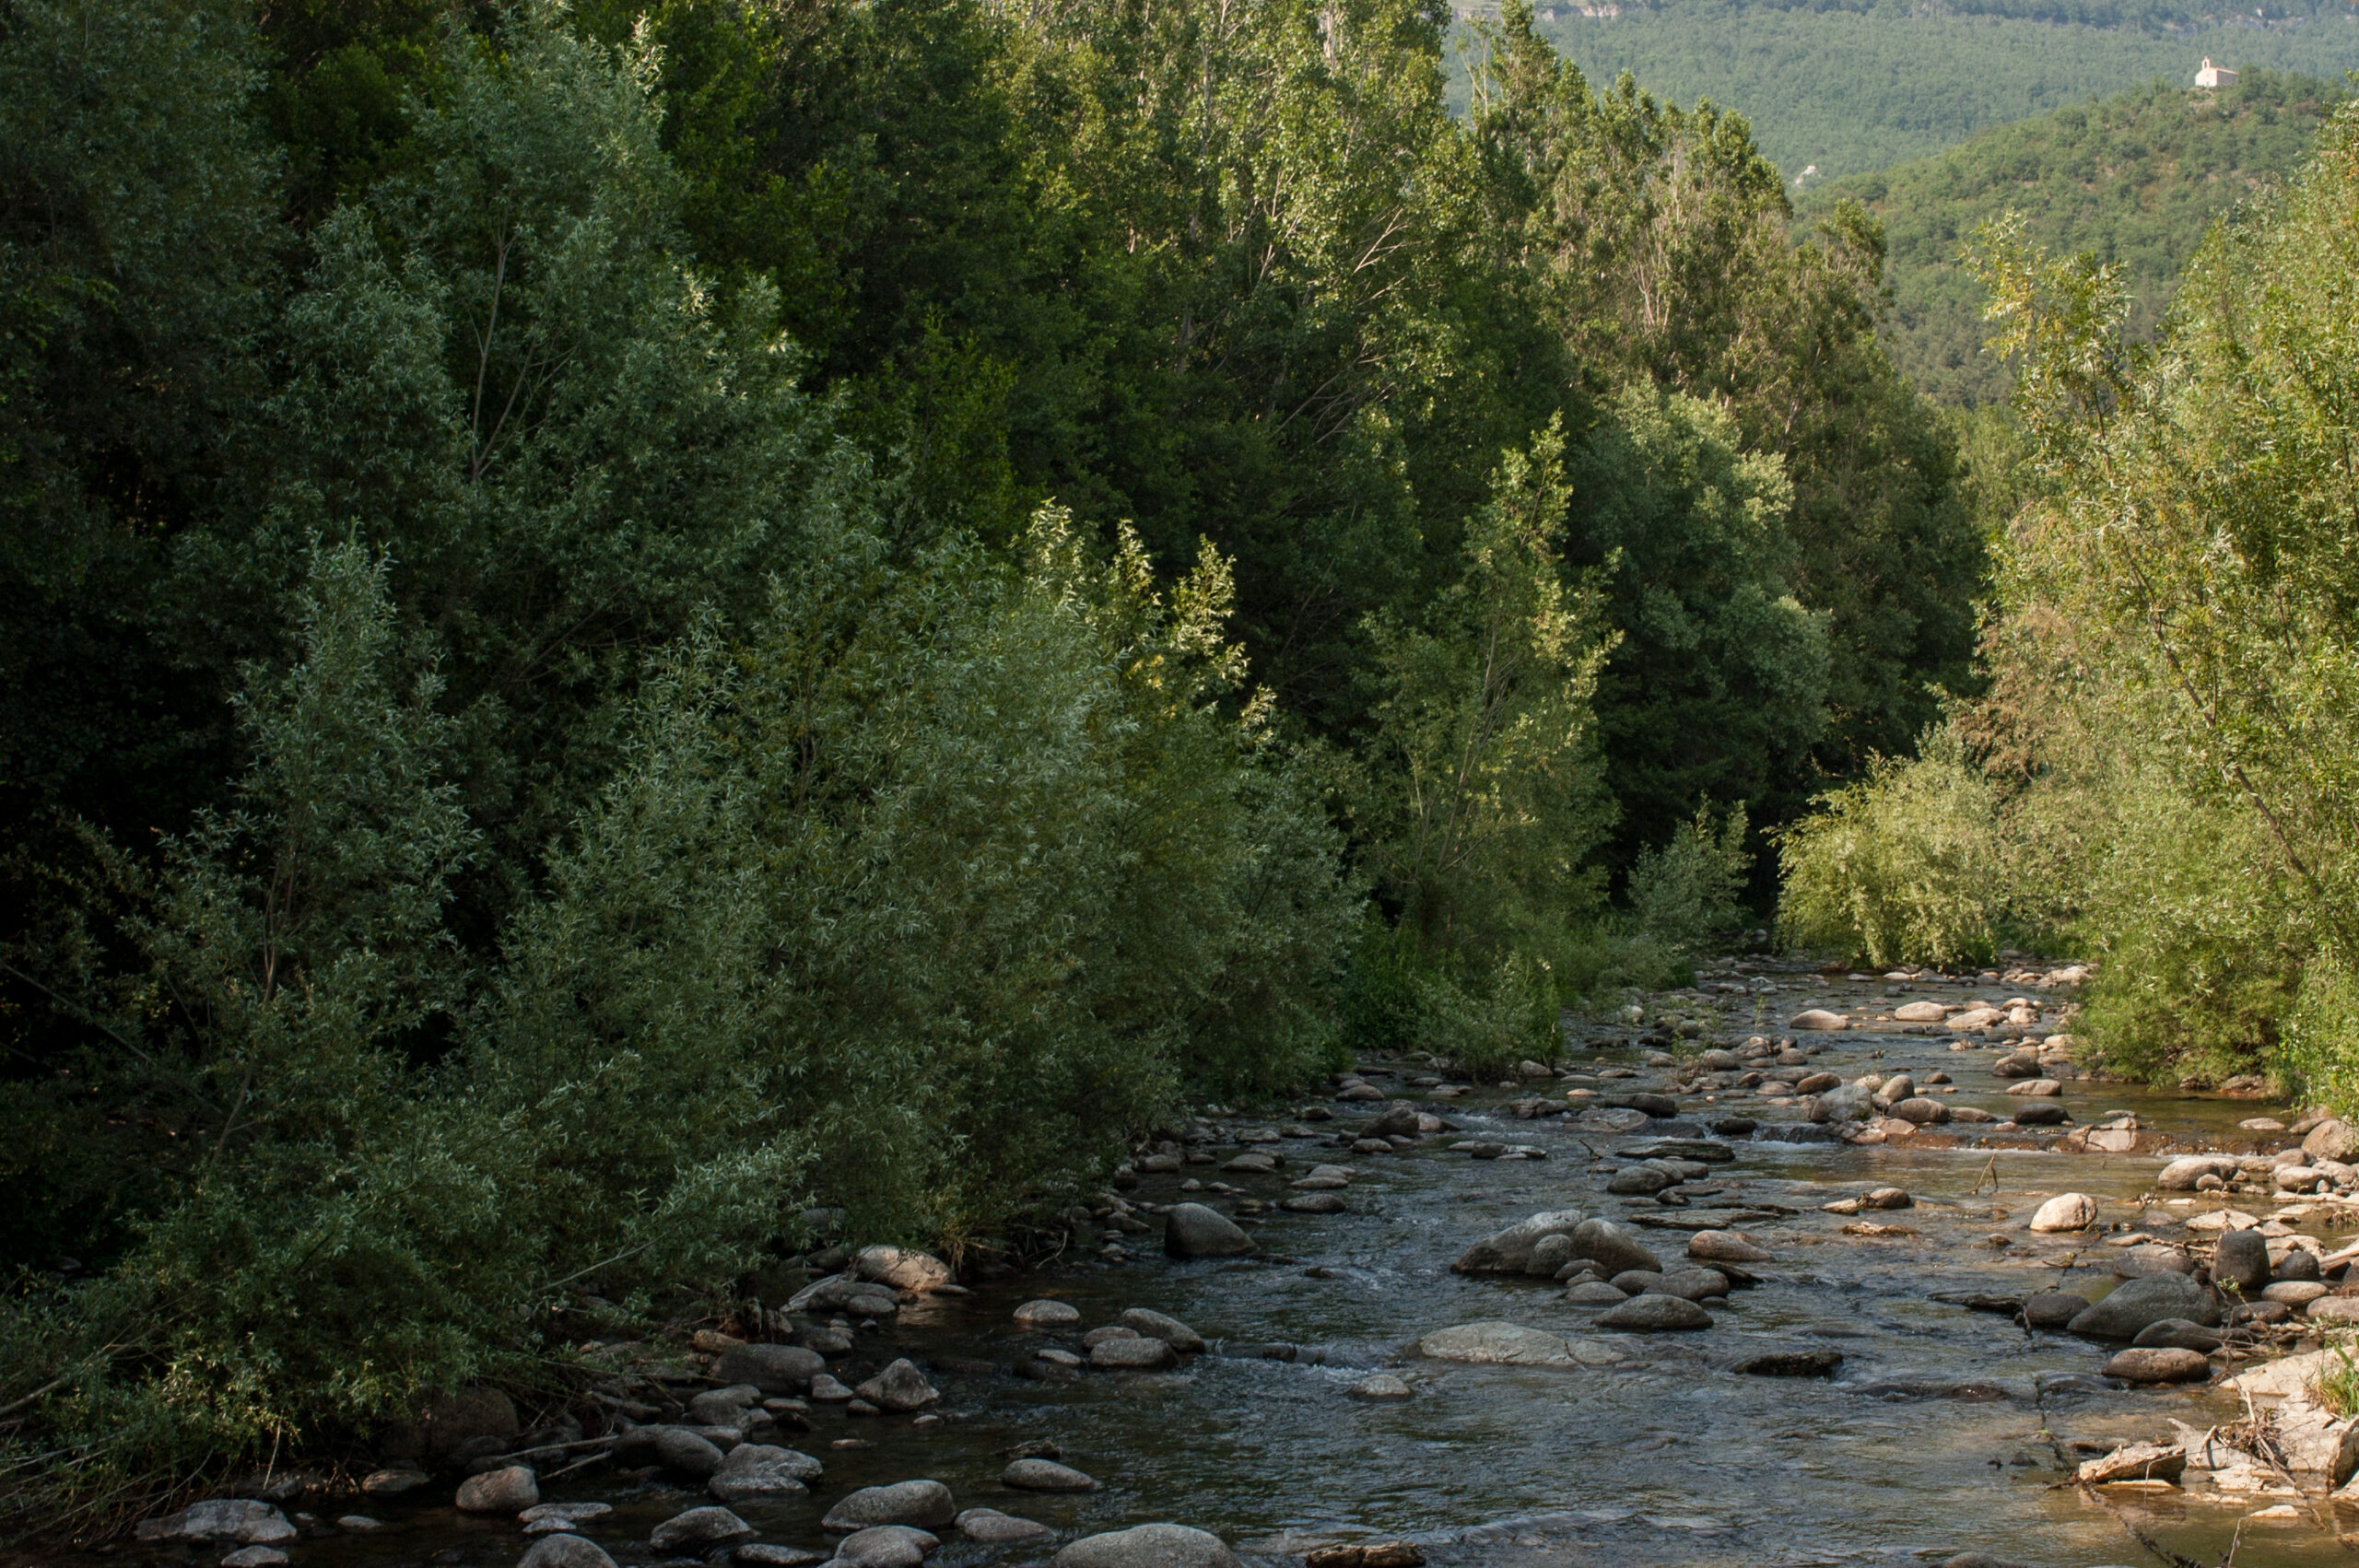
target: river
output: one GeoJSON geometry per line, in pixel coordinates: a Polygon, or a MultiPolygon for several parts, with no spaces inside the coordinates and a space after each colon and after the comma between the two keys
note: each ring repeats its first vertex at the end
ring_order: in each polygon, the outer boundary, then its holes
{"type": "MultiPolygon", "coordinates": [[[[2077,1190],[2102,1200],[2104,1219],[2174,1240],[2210,1202],[2146,1208],[2159,1158],[1987,1146],[1959,1124],[1876,1146],[1731,1140],[1737,1157],[1710,1178],[1734,1190],[1700,1200],[1789,1208],[1746,1228],[1775,1258],[1697,1333],[1606,1334],[1544,1281],[1458,1276],[1449,1265],[1471,1242],[1538,1211],[1664,1214],[1652,1198],[1607,1196],[1600,1165],[1637,1142],[1509,1109],[1554,1082],[1421,1102],[1457,1126],[1402,1153],[1353,1154],[1332,1144],[1365,1106],[1272,1145],[1287,1162],[1274,1176],[1224,1173],[1238,1133],[1292,1123],[1300,1108],[1212,1120],[1214,1164],[1142,1178],[1132,1202],[1235,1199],[1179,1190],[1182,1180],[1223,1181],[1267,1201],[1322,1160],[1354,1167],[1343,1214],[1256,1214],[1251,1258],[1170,1262],[1145,1234],[1130,1261],[1089,1259],[911,1304],[845,1359],[875,1364],[907,1354],[943,1389],[938,1422],[814,1410],[815,1432],[787,1439],[828,1467],[809,1501],[738,1510],[770,1540],[826,1549],[819,1515],[848,1488],[921,1476],[1070,1534],[1167,1519],[1214,1530],[1247,1555],[1284,1563],[1320,1542],[1408,1538],[1439,1565],[1935,1563],[1969,1550],[2055,1568],[2157,1562],[2115,1515],[2065,1485],[2061,1458],[2164,1433],[2166,1415],[2201,1426],[2237,1414],[2227,1395],[2198,1388],[2108,1390],[2091,1379],[2113,1350],[1934,1299],[2111,1281],[2094,1236],[2035,1236],[2025,1223],[2046,1196],[2077,1190]],[[1173,1373],[1038,1382],[1007,1371],[1044,1343],[1074,1347],[1079,1336],[1018,1330],[1012,1309],[1042,1295],[1076,1305],[1087,1328],[1135,1305],[1178,1316],[1213,1343],[1173,1373]],[[1421,1358],[1414,1342],[1433,1330],[1482,1319],[1614,1341],[1620,1363],[1567,1368],[1464,1365],[1421,1358]],[[1104,1486],[1084,1496],[1017,1494],[998,1482],[1006,1449],[1040,1439],[1104,1486]],[[1844,1361],[1830,1378],[1745,1377],[1730,1367],[1762,1349],[1835,1349],[1844,1361]],[[1865,1217],[1907,1234],[1858,1236],[1821,1206],[1882,1185],[1906,1188],[1914,1205],[1865,1217]],[[1450,1146],[1470,1138],[1536,1145],[1547,1159],[1479,1160],[1450,1146]],[[1407,1379],[1411,1398],[1372,1403],[1350,1392],[1377,1367],[1407,1379]],[[1317,1348],[1288,1362],[1264,1353],[1273,1344],[1317,1348]]],[[[440,1486],[432,1504],[364,1505],[392,1528],[364,1537],[325,1524],[358,1501],[306,1504],[322,1518],[288,1547],[297,1568],[513,1564],[525,1544],[515,1524],[460,1515],[440,1486]]],[[[2167,1548],[2211,1565],[2230,1549],[2244,1568],[2343,1560],[2312,1521],[2246,1521],[2251,1510],[2171,1494],[2124,1503],[2124,1518],[2167,1548]]],[[[1649,1018],[1718,1003],[1719,1036],[1733,1039],[1815,1003],[1863,1017],[1909,998],[2003,998],[1997,982],[1885,984],[1754,965],[1742,997],[1649,999],[1649,1018]]],[[[1814,1071],[1955,1075],[1951,1105],[2008,1109],[1988,1047],[1954,1052],[1949,1034],[1873,1026],[1815,1036],[1814,1071]]],[[[2188,1148],[2265,1148],[2236,1124],[2269,1109],[2252,1100],[2072,1080],[2062,1097],[2080,1126],[2124,1110],[2188,1148]]],[[[585,1531],[626,1564],[656,1560],[644,1543],[653,1524],[703,1499],[653,1476],[627,1482],[593,1466],[549,1493],[617,1505],[585,1531]]],[[[1585,1033],[1572,1060],[1641,1071],[1610,1088],[1661,1086],[1626,1025],[1585,1033]]],[[[945,1538],[949,1568],[1047,1556],[945,1538]]],[[[1683,1115],[1778,1117],[1735,1090],[1683,1115]]],[[[1369,1062],[1372,1082],[1408,1097],[1418,1063],[1369,1062]]],[[[1666,1259],[1680,1255],[1681,1232],[1640,1233],[1666,1259]]]]}

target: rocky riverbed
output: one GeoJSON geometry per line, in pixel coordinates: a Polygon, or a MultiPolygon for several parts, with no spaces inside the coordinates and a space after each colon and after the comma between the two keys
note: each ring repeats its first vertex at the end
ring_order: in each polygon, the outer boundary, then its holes
{"type": "Polygon", "coordinates": [[[1054,1562],[1057,1568],[1411,1568],[1416,1563],[2006,1562],[2064,1565],[2235,1558],[2247,1566],[2337,1559],[2359,1513],[2331,1495],[2359,1461],[2359,1434],[2311,1402],[2323,1344],[2359,1314],[2359,1275],[2344,1282],[2359,1132],[2226,1094],[2115,1085],[2094,1074],[2070,1036],[2077,968],[1847,977],[1755,962],[1577,1027],[1570,1058],[1499,1082],[1464,1082],[1426,1059],[1365,1062],[1319,1097],[1249,1117],[1216,1107],[1143,1148],[1114,1190],[1072,1216],[1077,1246],[1057,1268],[961,1288],[926,1257],[874,1249],[769,1311],[761,1343],[582,1344],[583,1361],[611,1369],[591,1400],[538,1413],[477,1396],[389,1444],[354,1492],[280,1475],[149,1527],[115,1555],[178,1563],[577,1567],[697,1562],[886,1568],[1054,1562]]]}

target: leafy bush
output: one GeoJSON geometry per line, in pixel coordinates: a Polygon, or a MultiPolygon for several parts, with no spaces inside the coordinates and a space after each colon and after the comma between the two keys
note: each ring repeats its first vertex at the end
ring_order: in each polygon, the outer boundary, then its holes
{"type": "Polygon", "coordinates": [[[1708,809],[1702,809],[1662,847],[1643,851],[1632,872],[1628,895],[1631,918],[1640,930],[1678,949],[1693,953],[1711,935],[1735,928],[1745,917],[1738,900],[1753,859],[1743,846],[1748,825],[1745,811],[1740,805],[1716,825],[1708,809]]]}
{"type": "Polygon", "coordinates": [[[1782,876],[1781,922],[1790,939],[1805,945],[1833,949],[1879,966],[1909,962],[1954,964],[1985,958],[1994,948],[2006,898],[1999,789],[1969,758],[1954,729],[1928,731],[1919,757],[1879,759],[1866,778],[1819,797],[1819,812],[1788,827],[1778,837],[1782,876]]]}

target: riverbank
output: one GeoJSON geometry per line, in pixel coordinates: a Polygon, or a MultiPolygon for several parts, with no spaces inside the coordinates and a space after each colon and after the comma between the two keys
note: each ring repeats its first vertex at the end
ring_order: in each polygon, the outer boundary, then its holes
{"type": "MultiPolygon", "coordinates": [[[[1051,1536],[996,1543],[942,1527],[934,1560],[953,1565],[1037,1562],[1072,1539],[1161,1520],[1204,1527],[1247,1557],[1291,1566],[1322,1547],[1402,1542],[1432,1563],[1942,1562],[1963,1551],[2061,1567],[2154,1560],[2126,1526],[2197,1560],[2297,1564],[2341,1554],[2312,1512],[2182,1480],[2094,1499],[2072,1483],[2080,1464],[2124,1444],[2231,1423],[2243,1407],[2214,1377],[2312,1338],[2306,1317],[2248,1331],[2206,1363],[2205,1383],[2139,1387],[2104,1375],[2121,1343],[2021,1326],[1989,1306],[2062,1288],[2101,1300],[2144,1246],[2208,1260],[2214,1214],[2248,1214],[2336,1254],[2353,1217],[2333,1196],[2275,1193],[2273,1147],[2300,1141],[2251,1100],[2092,1081],[2057,1047],[2044,1080],[1997,1077],[1993,1065],[2070,1027],[2071,982],[1824,977],[1787,965],[1743,965],[1597,1024],[1548,1078],[1458,1085],[1423,1061],[1364,1062],[1351,1080],[1274,1117],[1205,1116],[1143,1156],[1097,1215],[1087,1258],[1018,1279],[815,1304],[778,1320],[847,1392],[908,1367],[936,1398],[865,1415],[832,1389],[754,1393],[780,1404],[734,1435],[818,1461],[807,1492],[718,1499],[709,1481],[636,1440],[602,1445],[602,1424],[702,1425],[745,1372],[732,1345],[581,1344],[576,1353],[607,1368],[604,1395],[549,1419],[526,1410],[495,1451],[381,1459],[425,1477],[397,1496],[292,1492],[275,1503],[295,1533],[275,1544],[295,1565],[509,1565],[528,1549],[516,1512],[462,1514],[452,1468],[531,1464],[541,1500],[609,1505],[578,1530],[623,1564],[682,1560],[657,1530],[694,1506],[730,1506],[766,1562],[837,1550],[826,1516],[857,1489],[924,1478],[943,1483],[955,1504],[1037,1520],[1051,1536]],[[1710,1327],[1679,1332],[1615,1329],[1552,1279],[1453,1271],[1470,1246],[1536,1213],[1601,1215],[1674,1269],[1699,1230],[1739,1230],[1767,1257],[1698,1305],[1710,1327]],[[1477,1363],[1423,1353],[1430,1336],[1502,1323],[1567,1347],[1535,1364],[1477,1363]],[[1836,1122],[1810,1119],[1825,1095],[1763,1094],[1800,1070],[1927,1091],[1836,1122]],[[1167,1314],[1204,1338],[1203,1352],[1143,1348],[1131,1370],[1087,1340],[1133,1308],[1167,1314]],[[1170,1259],[1163,1235],[1178,1204],[1209,1207],[1251,1241],[1242,1256],[1170,1259]],[[2213,1192],[2154,1190],[2171,1159],[2194,1153],[2269,1160],[2267,1185],[2232,1163],[2213,1192]],[[1085,1473],[1096,1491],[1033,1492],[1004,1479],[1025,1449],[1085,1473]],[[2090,1199],[2089,1228],[2036,1233],[2033,1216],[2066,1193],[2090,1199]],[[1971,1003],[2022,999],[2032,1017],[1952,1031],[1971,1003]],[[1825,1376],[1766,1376],[1736,1369],[1786,1356],[1797,1367],[1833,1357],[1825,1376]],[[2055,1102],[2070,1119],[2042,1129],[2005,1114],[2027,1099],[2055,1102]],[[1950,1108],[1947,1122],[1888,1114],[1917,1099],[1950,1108]],[[1813,1009],[1842,1016],[1841,1030],[1784,1027],[1813,1009]],[[1950,1008],[1937,1023],[1893,1016],[1915,1000],[1950,1008]],[[1671,1117],[1612,1101],[1666,1095],[1671,1117]],[[2085,1136],[2109,1126],[2133,1141],[2111,1152],[2085,1136]],[[2053,1082],[2054,1094],[2009,1095],[2021,1082],[2053,1082]]],[[[229,1548],[129,1546],[117,1555],[217,1562],[229,1548]]]]}

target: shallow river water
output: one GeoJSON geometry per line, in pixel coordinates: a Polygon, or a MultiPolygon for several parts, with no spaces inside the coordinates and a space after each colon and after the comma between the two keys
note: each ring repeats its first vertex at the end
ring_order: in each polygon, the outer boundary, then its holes
{"type": "MultiPolygon", "coordinates": [[[[1320,1160],[1355,1167],[1344,1214],[1262,1216],[1251,1258],[1173,1263],[1144,1235],[1133,1261],[1077,1263],[906,1307],[898,1324],[863,1337],[853,1360],[915,1359],[945,1394],[938,1423],[815,1410],[816,1432],[784,1439],[828,1466],[809,1500],[739,1510],[769,1540],[825,1549],[819,1515],[849,1488],[924,1475],[949,1484],[962,1506],[989,1504],[1075,1533],[1168,1519],[1215,1530],[1249,1555],[1291,1563],[1311,1544],[1408,1537],[1438,1565],[1934,1563],[1966,1550],[2053,1567],[2158,1562],[2115,1515],[2059,1481],[2091,1445],[2157,1436],[2170,1415],[2201,1427],[2237,1413],[2216,1391],[2041,1387],[2045,1375],[2095,1375],[2110,1349],[1932,1299],[2111,1280],[2094,1237],[2036,1237],[2025,1224],[2044,1196],[2076,1190],[2103,1199],[2105,1219],[2184,1240],[2167,1223],[2217,1204],[2155,1210],[2142,1202],[2162,1158],[2015,1149],[1734,1141],[1736,1163],[1714,1170],[1742,1201],[1795,1210],[1745,1227],[1776,1258],[1698,1333],[1607,1336],[1549,1282],[1456,1276],[1449,1264],[1472,1241],[1540,1210],[1667,1214],[1649,1199],[1608,1197],[1592,1161],[1647,1140],[1585,1132],[1562,1117],[1516,1120],[1508,1103],[1562,1084],[1423,1103],[1461,1128],[1398,1155],[1354,1155],[1318,1140],[1288,1139],[1277,1176],[1228,1175],[1214,1165],[1144,1178],[1132,1201],[1175,1202],[1184,1176],[1224,1180],[1268,1200],[1320,1160]],[[1004,1371],[1044,1342],[1074,1347],[1079,1335],[1019,1332],[1011,1309],[1044,1294],[1074,1303],[1088,1328],[1135,1305],[1174,1314],[1214,1343],[1175,1373],[1037,1383],[1004,1371]],[[1611,1338],[1625,1360],[1569,1369],[1469,1366],[1419,1358],[1414,1340],[1453,1324],[1500,1319],[1563,1334],[1611,1338]],[[1105,1490],[1074,1498],[1014,1493],[997,1480],[1006,1448],[1045,1438],[1105,1490]],[[1915,1207],[1867,1215],[1912,1234],[1873,1238],[1847,1235],[1822,1204],[1886,1184],[1907,1189],[1915,1207]],[[1839,1350],[1841,1369],[1828,1379],[1742,1376],[1730,1367],[1763,1349],[1839,1350]],[[1545,1148],[1547,1160],[1476,1161],[1449,1145],[1479,1135],[1545,1148]],[[1379,1366],[1412,1384],[1407,1401],[1369,1403],[1348,1390],[1379,1366]],[[1320,1348],[1319,1362],[1265,1358],[1270,1342],[1320,1348]]],[[[365,1538],[319,1525],[288,1547],[296,1568],[514,1563],[526,1543],[514,1523],[459,1515],[444,1484],[427,1505],[306,1502],[324,1520],[358,1507],[394,1527],[365,1538]]],[[[2122,1504],[2128,1520],[2166,1547],[2212,1565],[2230,1549],[2245,1568],[2345,1560],[2314,1521],[2245,1521],[2252,1509],[2167,1496],[2122,1504]]],[[[1954,1074],[1953,1104],[2007,1108],[1987,1049],[1954,1052],[1948,1036],[1856,1030],[1824,1036],[1813,1070],[1954,1074]]],[[[2255,1148],[2236,1122],[2270,1109],[2253,1101],[2070,1081],[2063,1098],[2081,1125],[2124,1109],[2188,1147],[2255,1148]]],[[[624,1563],[654,1562],[648,1529],[701,1498],[652,1480],[627,1482],[593,1467],[547,1493],[617,1504],[586,1531],[624,1563]]],[[[1768,1028],[1813,1000],[1864,1012],[1908,996],[2006,996],[2009,988],[1859,985],[1784,974],[1768,1028]]],[[[945,1535],[950,1566],[1044,1560],[1046,1551],[986,1548],[945,1535]]],[[[1573,1060],[1640,1066],[1645,1049],[1591,1036],[1573,1060]]],[[[1734,1094],[1690,1113],[1772,1116],[1734,1094]]],[[[1684,1250],[1682,1232],[1640,1233],[1667,1259],[1684,1250]]],[[[1360,1107],[1338,1106],[1321,1138],[1350,1127],[1360,1107]]],[[[1410,1064],[1374,1081],[1406,1097],[1410,1064]]],[[[1229,1132],[1290,1120],[1217,1119],[1229,1132]]]]}

